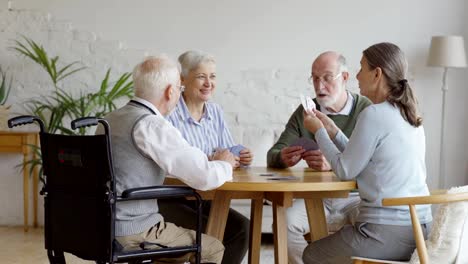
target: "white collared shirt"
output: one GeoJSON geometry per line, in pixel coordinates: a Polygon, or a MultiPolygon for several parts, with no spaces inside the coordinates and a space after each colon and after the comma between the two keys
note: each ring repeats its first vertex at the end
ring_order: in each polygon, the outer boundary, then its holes
{"type": "Polygon", "coordinates": [[[134,98],[133,100],[143,104],[155,112],[155,115],[149,115],[137,122],[133,131],[133,136],[137,147],[147,156],[157,163],[166,173],[178,178],[191,187],[200,190],[207,190],[216,188],[228,181],[232,180],[232,168],[229,163],[222,161],[209,161],[206,155],[199,149],[190,145],[182,136],[179,131],[164,118],[153,104],[141,98],[134,98]]]}
{"type": "Polygon", "coordinates": [[[345,105],[341,111],[334,113],[336,112],[331,112],[326,109],[325,107],[321,106],[320,111],[325,114],[328,115],[348,115],[351,113],[354,101],[354,98],[348,90],[347,92],[347,100],[345,105]]]}

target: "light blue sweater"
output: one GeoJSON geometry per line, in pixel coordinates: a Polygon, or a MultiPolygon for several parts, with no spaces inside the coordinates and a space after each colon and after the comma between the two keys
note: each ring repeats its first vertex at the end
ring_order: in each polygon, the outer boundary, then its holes
{"type": "MultiPolygon", "coordinates": [[[[382,198],[429,195],[426,179],[425,154],[425,138],[423,126],[414,127],[404,120],[398,108],[386,102],[369,106],[361,112],[354,130],[349,140],[340,130],[332,142],[324,128],[319,129],[315,136],[322,152],[329,161],[336,175],[343,180],[356,179],[361,198],[360,211],[357,221],[377,224],[394,225],[411,225],[409,210],[408,206],[382,207],[382,198]]],[[[430,205],[418,205],[417,210],[421,224],[431,222],[432,218],[430,205]]]]}

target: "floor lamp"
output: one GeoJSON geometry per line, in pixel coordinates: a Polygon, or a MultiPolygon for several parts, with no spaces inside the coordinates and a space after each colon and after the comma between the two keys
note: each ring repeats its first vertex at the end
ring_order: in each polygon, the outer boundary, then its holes
{"type": "Polygon", "coordinates": [[[446,94],[448,91],[447,78],[448,68],[459,68],[467,66],[463,37],[459,36],[434,36],[431,41],[428,59],[427,66],[440,67],[444,68],[442,83],[442,110],[440,140],[439,172],[439,188],[446,188],[445,174],[445,146],[444,142],[445,112],[446,94]]]}

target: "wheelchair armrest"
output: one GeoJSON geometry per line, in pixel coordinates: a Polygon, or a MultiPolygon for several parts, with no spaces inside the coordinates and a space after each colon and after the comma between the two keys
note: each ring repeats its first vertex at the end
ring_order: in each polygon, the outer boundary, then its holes
{"type": "Polygon", "coordinates": [[[191,196],[198,196],[195,190],[187,186],[168,186],[162,185],[160,186],[156,186],[144,187],[128,189],[122,192],[122,194],[119,200],[125,201],[126,200],[137,200],[152,199],[175,198],[191,196]]]}

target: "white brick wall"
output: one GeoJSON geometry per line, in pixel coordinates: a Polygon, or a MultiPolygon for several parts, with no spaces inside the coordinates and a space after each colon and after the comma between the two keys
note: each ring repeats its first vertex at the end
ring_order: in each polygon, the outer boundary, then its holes
{"type": "MultiPolygon", "coordinates": [[[[24,112],[21,104],[31,98],[53,90],[53,86],[45,72],[37,65],[27,59],[12,52],[9,48],[13,44],[12,40],[21,40],[21,34],[44,46],[49,56],[58,56],[63,63],[78,61],[88,68],[61,83],[61,87],[76,92],[80,90],[96,90],[108,68],[112,68],[113,77],[130,70],[142,58],[150,53],[146,50],[126,48],[122,41],[103,40],[93,32],[84,31],[74,28],[70,22],[56,19],[49,14],[36,11],[12,11],[0,10],[0,61],[3,67],[8,67],[14,74],[15,82],[8,102],[13,105],[12,110],[15,114],[24,112]]],[[[290,104],[297,104],[297,98],[283,96],[288,92],[299,86],[294,79],[303,73],[275,69],[243,71],[240,75],[240,80],[226,83],[227,89],[219,91],[214,99],[224,107],[226,117],[233,135],[238,142],[252,149],[255,156],[254,165],[266,165],[266,152],[271,146],[277,136],[275,129],[279,131],[291,112],[290,104]],[[280,86],[287,83],[287,90],[272,89],[272,86],[280,86]],[[264,128],[257,124],[267,124],[264,128]]],[[[21,155],[1,155],[0,201],[14,200],[16,202],[3,202],[0,214],[0,225],[14,225],[22,223],[22,175],[19,170],[11,168],[21,162],[21,155]],[[6,187],[14,184],[14,188],[6,187]]],[[[42,198],[39,203],[39,223],[43,222],[42,198]]],[[[32,222],[32,208],[29,215],[32,222]]],[[[23,126],[21,130],[29,129],[23,126]]],[[[32,204],[32,196],[29,203],[32,204]]]]}

